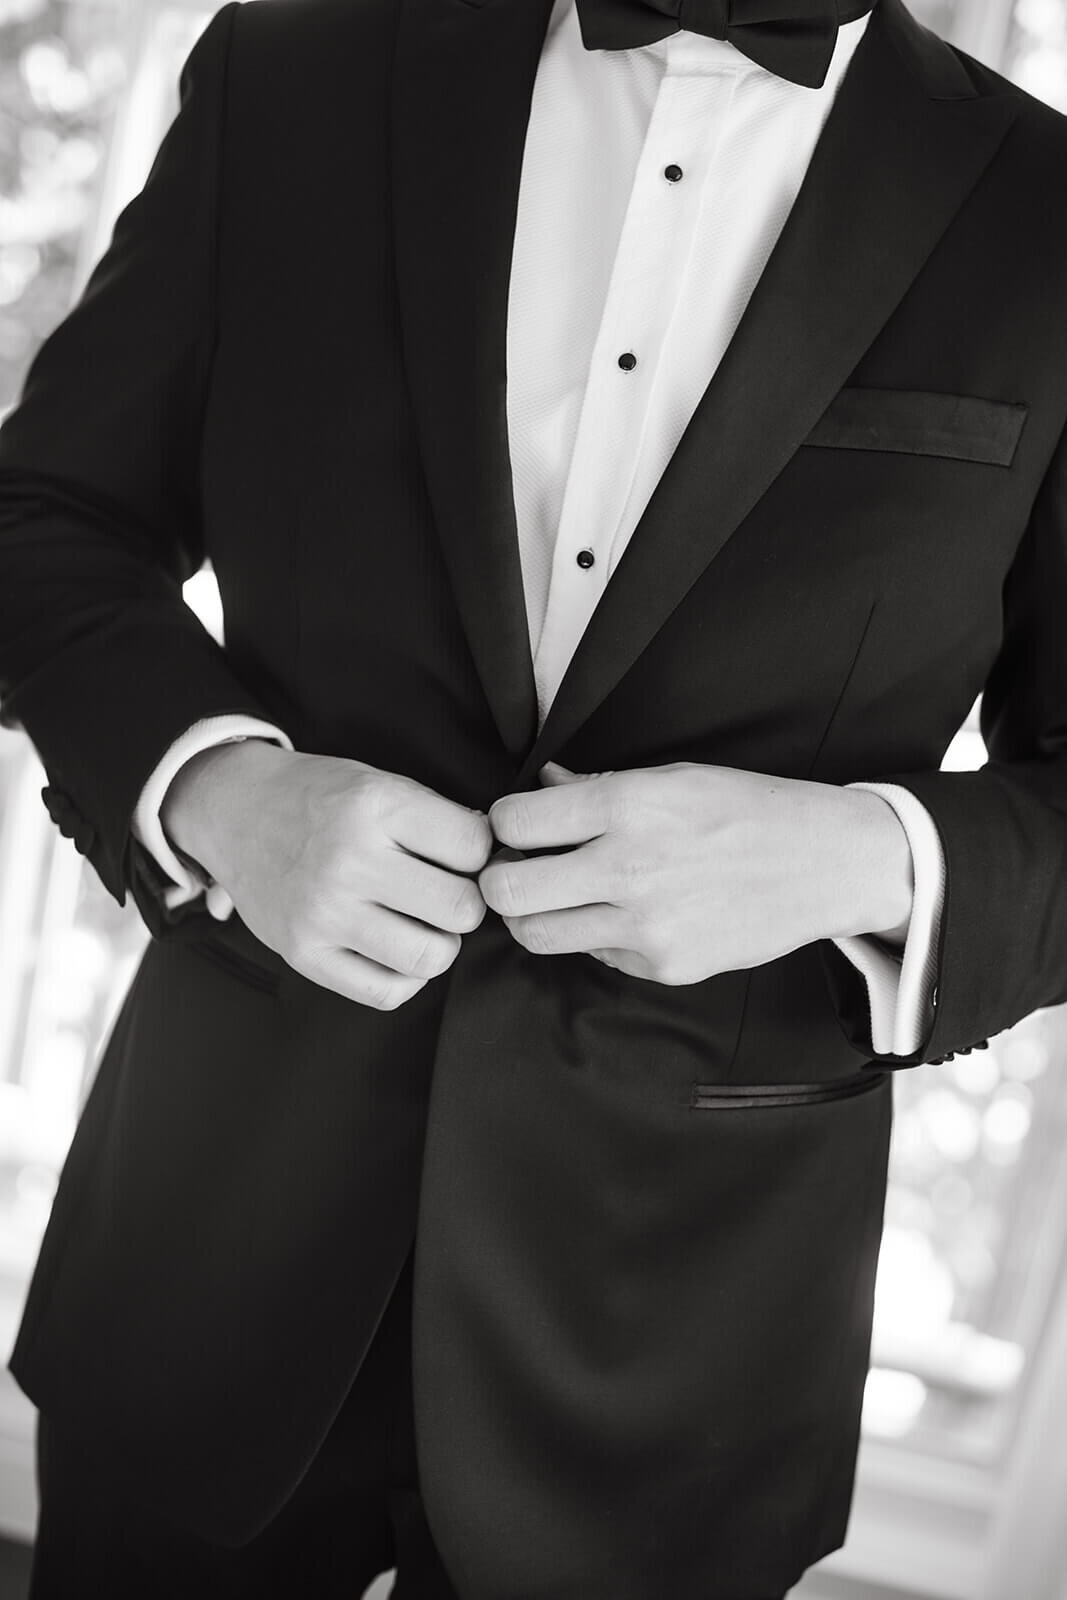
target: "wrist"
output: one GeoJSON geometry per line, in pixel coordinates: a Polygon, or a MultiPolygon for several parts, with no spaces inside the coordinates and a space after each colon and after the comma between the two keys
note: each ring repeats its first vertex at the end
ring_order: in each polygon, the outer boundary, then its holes
{"type": "Polygon", "coordinates": [[[830,937],[873,936],[900,950],[906,943],[912,910],[914,891],[914,866],[909,838],[894,808],[878,794],[849,788],[838,790],[842,805],[842,819],[836,842],[844,857],[836,877],[841,890],[835,908],[835,927],[830,937]]]}
{"type": "Polygon", "coordinates": [[[192,756],[173,778],[160,809],[160,821],[166,835],[179,852],[201,866],[216,882],[225,869],[227,859],[225,841],[234,818],[240,819],[242,806],[236,797],[243,796],[246,808],[249,787],[290,754],[264,738],[251,738],[215,745],[192,756]]]}

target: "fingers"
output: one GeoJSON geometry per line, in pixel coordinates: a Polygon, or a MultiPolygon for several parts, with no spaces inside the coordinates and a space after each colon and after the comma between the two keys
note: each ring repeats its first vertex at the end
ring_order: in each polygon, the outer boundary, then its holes
{"type": "Polygon", "coordinates": [[[635,951],[609,948],[607,949],[593,949],[588,952],[591,956],[603,965],[628,975],[647,979],[651,977],[646,959],[635,951]]]}
{"type": "Polygon", "coordinates": [[[418,789],[405,804],[396,807],[389,819],[389,832],[395,843],[416,856],[458,873],[476,873],[486,864],[494,843],[488,820],[482,813],[469,810],[426,789],[418,789]]]}
{"type": "Polygon", "coordinates": [[[576,773],[557,762],[548,762],[540,769],[539,776],[543,785],[547,787],[558,786],[569,783],[587,781],[591,778],[610,776],[610,772],[594,773],[576,773]]]}
{"type": "Polygon", "coordinates": [[[463,934],[475,931],[485,916],[485,903],[478,884],[470,878],[444,869],[406,854],[399,848],[389,855],[385,864],[385,881],[378,897],[381,905],[449,933],[463,934]]]}
{"type": "Polygon", "coordinates": [[[600,858],[595,843],[562,854],[528,858],[508,859],[503,851],[479,874],[478,887],[486,905],[506,918],[580,907],[611,900],[611,878],[609,864],[600,858]]]}
{"type": "Polygon", "coordinates": [[[348,948],[400,976],[427,981],[444,973],[452,966],[460,950],[461,939],[459,934],[441,931],[417,920],[378,906],[363,906],[357,923],[344,940],[348,948]]]}
{"type": "Polygon", "coordinates": [[[558,763],[548,762],[540,770],[539,775],[542,785],[547,787],[560,786],[573,782],[581,781],[581,775],[574,772],[558,763]]]}
{"type": "Polygon", "coordinates": [[[571,953],[587,953],[620,946],[627,936],[628,924],[624,914],[614,907],[606,905],[587,905],[579,908],[515,918],[504,917],[505,923],[516,942],[534,955],[557,955],[571,953]]]}
{"type": "Polygon", "coordinates": [[[401,976],[354,952],[338,949],[322,950],[295,969],[309,980],[351,1001],[383,1012],[395,1010],[412,998],[425,986],[426,980],[401,976]]]}
{"type": "Polygon", "coordinates": [[[325,944],[303,954],[297,951],[289,958],[295,969],[316,983],[357,1002],[383,1011],[395,1009],[416,994],[427,982],[450,969],[462,947],[459,934],[446,933],[418,921],[377,906],[363,906],[357,925],[348,936],[348,948],[325,944]]]}
{"type": "Polygon", "coordinates": [[[530,792],[504,796],[491,807],[488,820],[493,834],[500,843],[522,850],[578,845],[599,837],[611,827],[617,816],[617,790],[612,784],[612,775],[567,782],[530,792]]]}

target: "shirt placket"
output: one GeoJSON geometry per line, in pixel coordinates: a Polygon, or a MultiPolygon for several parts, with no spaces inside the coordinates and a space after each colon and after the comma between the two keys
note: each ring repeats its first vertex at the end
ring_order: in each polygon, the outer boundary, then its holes
{"type": "Polygon", "coordinates": [[[658,379],[664,347],[690,257],[715,146],[729,106],[734,81],[730,73],[706,75],[685,71],[685,51],[677,52],[678,71],[670,51],[634,178],[591,362],[556,537],[546,613],[534,660],[541,716],[548,709],[576,647],[602,597],[615,564],[617,536],[638,467],[649,409],[658,379]]]}

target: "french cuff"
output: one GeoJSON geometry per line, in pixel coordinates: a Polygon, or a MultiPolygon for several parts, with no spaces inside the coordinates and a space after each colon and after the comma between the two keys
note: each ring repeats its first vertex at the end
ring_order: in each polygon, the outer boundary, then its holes
{"type": "Polygon", "coordinates": [[[174,742],[152,773],[142,790],[131,824],[132,834],[151,855],[172,884],[164,892],[164,904],[172,911],[204,895],[206,908],[216,920],[225,921],[233,914],[233,901],[224,889],[210,880],[187,858],[179,855],[165,834],[160,817],[163,802],[171,783],[185,764],[202,750],[251,738],[265,738],[290,751],[294,748],[288,736],[275,726],[248,715],[234,714],[209,718],[195,724],[174,742]]]}
{"type": "Polygon", "coordinates": [[[892,784],[858,782],[848,786],[878,795],[892,807],[906,832],[912,855],[914,876],[913,905],[903,952],[897,952],[874,936],[851,936],[832,941],[866,981],[870,1011],[872,1048],[876,1055],[908,1056],[917,1052],[928,1032],[933,1011],[946,872],[940,836],[929,812],[909,790],[892,784]]]}

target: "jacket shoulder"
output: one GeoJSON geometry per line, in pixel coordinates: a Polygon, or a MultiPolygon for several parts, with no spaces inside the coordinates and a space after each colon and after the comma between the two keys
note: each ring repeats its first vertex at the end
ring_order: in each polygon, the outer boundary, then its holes
{"type": "Polygon", "coordinates": [[[926,93],[936,100],[963,101],[978,99],[1005,99],[1011,102],[1015,117],[1039,130],[1052,146],[1061,149],[1067,148],[1067,117],[918,21],[901,0],[879,0],[879,9],[884,13],[884,25],[896,48],[922,83],[926,93]]]}
{"type": "Polygon", "coordinates": [[[921,71],[929,89],[938,99],[1003,98],[1012,103],[1016,119],[1045,139],[1052,151],[1067,152],[1067,115],[1035,97],[1002,74],[910,18],[906,48],[921,60],[921,71]]]}
{"type": "Polygon", "coordinates": [[[334,48],[352,41],[370,46],[377,39],[392,39],[400,9],[400,0],[246,0],[239,8],[237,24],[240,47],[276,54],[281,61],[291,63],[294,68],[301,63],[293,61],[293,52],[334,48]]]}
{"type": "Polygon", "coordinates": [[[347,115],[352,138],[358,138],[375,119],[386,97],[402,0],[247,0],[236,7],[228,76],[231,148],[246,149],[248,137],[261,140],[260,155],[265,161],[272,151],[281,159],[287,144],[306,150],[305,137],[347,115]]]}
{"type": "Polygon", "coordinates": [[[1018,117],[1047,140],[1051,149],[1067,152],[1067,115],[1028,92],[1015,83],[959,49],[949,46],[961,67],[966,72],[979,96],[986,97],[995,96],[1009,98],[1014,104],[1018,117]]]}
{"type": "Polygon", "coordinates": [[[1011,177],[1019,207],[1029,217],[1038,222],[1041,240],[1048,246],[1058,240],[1058,250],[1067,251],[1067,217],[1060,202],[1067,189],[1067,116],[962,51],[953,52],[973,83],[978,97],[998,98],[1010,104],[1015,117],[998,157],[1011,177]]]}
{"type": "MultiPolygon", "coordinates": [[[[1010,113],[1010,127],[993,163],[1002,173],[1009,173],[1021,214],[1040,220],[1042,236],[1067,242],[1067,229],[1058,199],[1067,188],[1067,116],[1031,94],[999,72],[919,24],[909,13],[906,27],[895,29],[895,40],[920,75],[927,93],[937,100],[967,103],[1001,102],[1010,113]]],[[[898,0],[880,0],[892,10],[904,11],[898,0]]]]}

